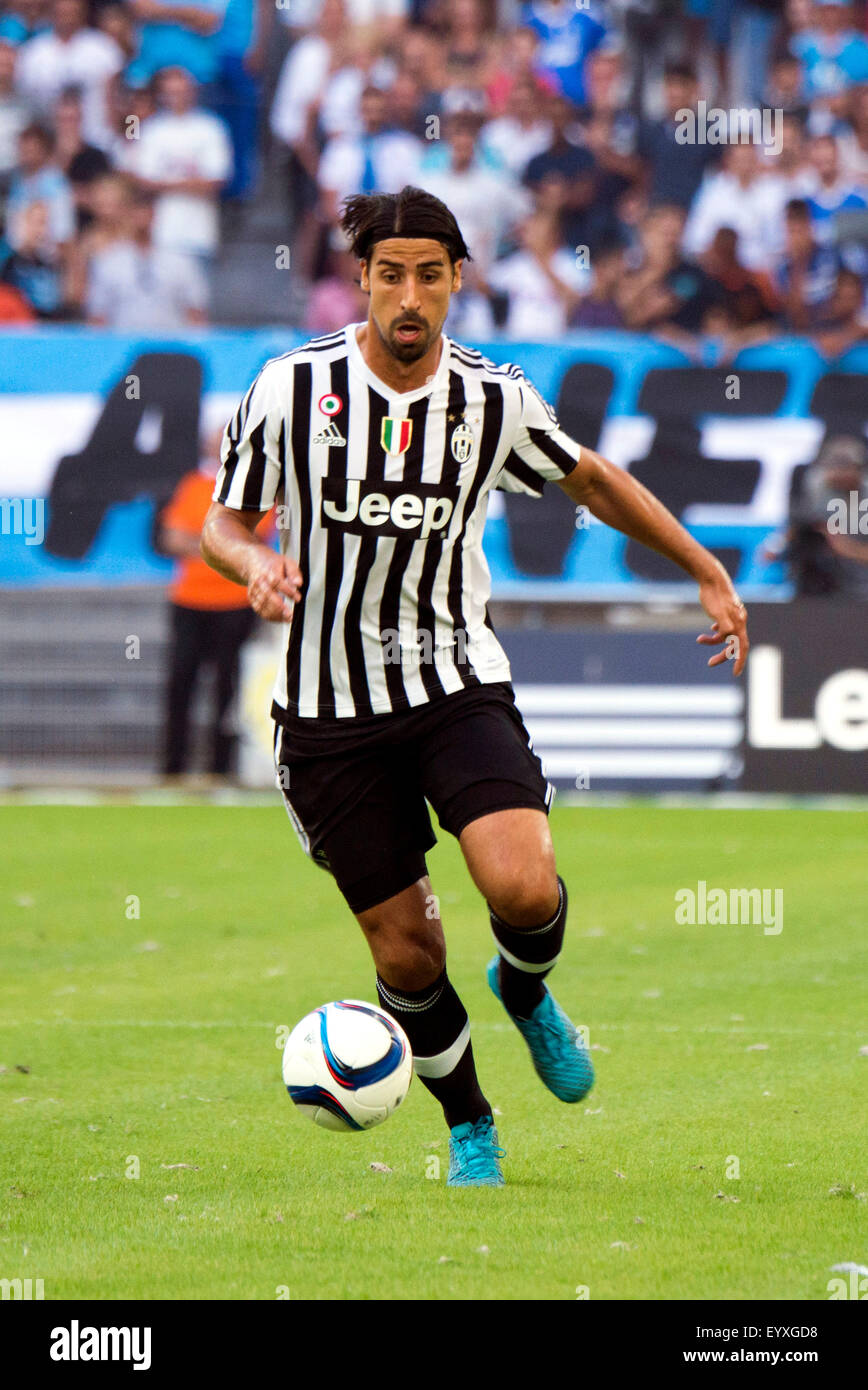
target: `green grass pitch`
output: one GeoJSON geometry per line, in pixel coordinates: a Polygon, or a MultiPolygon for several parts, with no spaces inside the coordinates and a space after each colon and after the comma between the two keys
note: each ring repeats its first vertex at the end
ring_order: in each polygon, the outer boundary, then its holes
{"type": "Polygon", "coordinates": [[[868,814],[859,811],[671,809],[651,804],[555,808],[551,827],[571,902],[565,953],[551,981],[566,1010],[589,1028],[598,1082],[584,1103],[562,1106],[538,1083],[521,1040],[484,984],[484,966],[492,950],[485,906],[472,887],[456,844],[444,836],[428,861],[446,928],[452,978],[470,1010],[482,1087],[496,1107],[508,1186],[500,1191],[447,1189],[447,1135],[439,1109],[417,1080],[398,1115],[369,1134],[343,1136],[318,1130],[294,1111],[281,1083],[276,1031],[331,997],[376,998],[367,947],[330,878],[304,859],[278,800],[273,806],[0,807],[4,864],[0,906],[0,1277],[43,1278],[45,1298],[398,1299],[613,1299],[827,1299],[831,1265],[868,1256],[864,865],[868,814]],[[783,889],[784,929],[776,936],[754,925],[677,925],[674,893],[703,879],[712,886],[783,889]]]}

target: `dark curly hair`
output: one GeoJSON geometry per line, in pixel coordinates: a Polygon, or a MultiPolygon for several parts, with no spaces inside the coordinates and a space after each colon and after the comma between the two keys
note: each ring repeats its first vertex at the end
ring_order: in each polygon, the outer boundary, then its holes
{"type": "Polygon", "coordinates": [[[440,199],[417,187],[407,185],[397,194],[358,194],[344,200],[344,209],[340,224],[350,241],[353,255],[369,264],[374,245],[383,240],[398,236],[434,240],[443,244],[453,265],[459,259],[472,260],[454,215],[440,199]]]}

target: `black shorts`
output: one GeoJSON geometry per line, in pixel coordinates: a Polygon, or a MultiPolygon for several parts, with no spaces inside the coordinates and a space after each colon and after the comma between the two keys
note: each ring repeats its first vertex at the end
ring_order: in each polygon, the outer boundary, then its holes
{"type": "Polygon", "coordinates": [[[275,726],[275,758],[277,777],[291,821],[306,852],[317,864],[331,872],[352,911],[360,913],[410,886],[427,872],[425,854],[436,842],[425,801],[435,809],[441,828],[458,837],[469,822],[494,811],[524,806],[548,811],[555,790],[547,781],[515,703],[510,682],[479,685],[400,712],[347,719],[302,717],[281,711],[275,726]]]}

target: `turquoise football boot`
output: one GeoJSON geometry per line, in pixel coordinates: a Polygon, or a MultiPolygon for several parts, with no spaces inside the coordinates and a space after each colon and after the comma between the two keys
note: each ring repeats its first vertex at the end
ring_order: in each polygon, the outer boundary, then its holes
{"type": "MultiPolygon", "coordinates": [[[[534,1067],[543,1083],[559,1100],[575,1104],[586,1095],[593,1085],[594,1071],[587,1049],[583,1045],[575,1027],[544,984],[545,996],[527,1020],[509,1014],[528,1046],[534,1067]]],[[[488,983],[493,993],[502,1002],[499,979],[499,955],[487,967],[488,983]]]]}
{"type": "Polygon", "coordinates": [[[450,1161],[447,1186],[504,1186],[504,1180],[499,1161],[505,1155],[505,1151],[498,1147],[497,1131],[490,1116],[483,1116],[474,1123],[467,1122],[451,1128],[449,1141],[450,1161]]]}

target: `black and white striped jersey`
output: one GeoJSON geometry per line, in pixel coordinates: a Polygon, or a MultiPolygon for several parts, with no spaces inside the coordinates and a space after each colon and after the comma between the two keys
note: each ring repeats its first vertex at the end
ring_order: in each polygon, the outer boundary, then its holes
{"type": "Polygon", "coordinates": [[[545,481],[563,479],[579,462],[581,447],[560,429],[555,413],[516,364],[500,365],[443,335],[439,366],[427,385],[399,394],[376,377],[364,361],[354,325],[311,341],[265,364],[225,430],[214,498],[231,509],[265,511],[277,504],[281,549],[299,563],[304,589],[287,625],[285,651],[274,689],[275,714],[351,717],[399,711],[477,684],[510,680],[510,667],[487,614],[491,579],[481,543],[491,489],[541,495],[545,481]]]}

